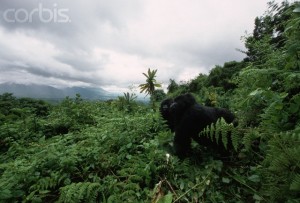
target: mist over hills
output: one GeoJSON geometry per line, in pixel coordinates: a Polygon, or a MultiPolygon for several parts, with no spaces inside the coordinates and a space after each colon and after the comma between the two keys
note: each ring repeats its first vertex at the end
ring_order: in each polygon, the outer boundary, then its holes
{"type": "Polygon", "coordinates": [[[109,92],[108,92],[101,88],[85,87],[76,87],[60,88],[56,88],[51,86],[43,85],[32,84],[24,85],[26,84],[6,83],[2,83],[0,86],[0,94],[7,93],[13,93],[14,96],[19,97],[25,97],[41,99],[63,99],[68,96],[72,98],[76,97],[76,94],[80,94],[83,99],[94,100],[105,100],[112,99],[118,96],[109,92]]]}

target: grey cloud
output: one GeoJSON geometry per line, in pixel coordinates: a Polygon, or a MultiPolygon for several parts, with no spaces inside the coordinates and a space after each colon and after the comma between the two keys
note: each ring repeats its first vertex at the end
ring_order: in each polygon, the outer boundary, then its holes
{"type": "Polygon", "coordinates": [[[210,43],[209,46],[201,44],[201,42],[183,42],[172,45],[168,49],[169,54],[171,55],[170,58],[177,60],[177,64],[186,65],[202,67],[211,67],[215,65],[223,65],[224,61],[237,60],[241,60],[244,56],[243,54],[235,50],[236,48],[240,48],[237,42],[235,46],[231,41],[214,42],[210,43]]]}
{"type": "Polygon", "coordinates": [[[54,17],[51,18],[49,12],[44,12],[41,10],[48,9],[51,13],[51,15],[54,15],[54,10],[55,8],[52,3],[51,7],[50,5],[51,1],[41,1],[31,0],[27,1],[13,0],[2,0],[0,3],[1,7],[0,11],[0,15],[1,19],[0,20],[1,24],[8,29],[37,29],[41,27],[46,26],[44,22],[45,20],[50,23],[49,19],[54,19],[54,17]]]}
{"type": "MultiPolygon", "coordinates": [[[[203,33],[202,27],[193,26],[198,24],[193,22],[191,27],[185,25],[192,21],[208,21],[202,17],[187,19],[182,22],[172,18],[174,13],[169,13],[167,21],[164,16],[157,16],[155,8],[165,7],[160,9],[167,13],[172,7],[173,0],[162,4],[157,0],[142,1],[138,0],[114,0],[108,1],[102,0],[98,1],[90,0],[84,1],[62,0],[49,0],[45,1],[39,0],[0,0],[0,35],[2,31],[4,36],[12,35],[17,37],[24,36],[35,39],[42,43],[32,46],[41,52],[41,54],[34,52],[32,56],[23,52],[31,51],[32,47],[29,43],[4,43],[6,39],[0,39],[0,69],[1,73],[15,71],[28,73],[27,77],[50,78],[52,84],[55,79],[72,83],[78,81],[93,85],[114,85],[122,87],[145,81],[142,74],[148,67],[159,68],[159,77],[163,80],[179,77],[187,67],[198,68],[200,72],[204,70],[208,70],[213,66],[231,60],[238,60],[242,58],[241,54],[234,50],[240,46],[239,38],[233,39],[229,37],[233,32],[219,25],[219,35],[213,35],[217,38],[224,37],[224,39],[214,39],[208,34],[202,39],[193,33],[203,33]],[[14,23],[5,21],[3,16],[7,9],[20,9],[31,12],[40,6],[54,13],[61,9],[66,9],[64,13],[68,16],[70,21],[62,23],[53,22],[43,23],[36,12],[33,16],[32,22],[14,23]],[[50,44],[54,49],[43,49],[44,44],[50,44]],[[190,29],[180,30],[181,24],[190,29]],[[172,29],[167,29],[171,20],[172,29]],[[58,67],[67,67],[68,71],[58,67]],[[35,59],[42,56],[41,61],[35,59]],[[149,4],[153,11],[148,9],[149,4]],[[145,11],[150,12],[145,15],[145,11]],[[94,50],[98,51],[95,55],[94,50]]],[[[192,1],[187,4],[181,6],[190,6],[197,1],[192,1]]],[[[236,21],[240,26],[246,23],[236,21]]],[[[216,30],[206,30],[206,32],[216,32],[216,30]]],[[[255,13],[250,21],[254,22],[255,13]]],[[[179,17],[185,18],[185,14],[179,17]]],[[[9,16],[10,20],[15,16],[9,16]]],[[[197,17],[198,13],[193,14],[197,17]]],[[[47,13],[43,14],[47,17],[47,13]]],[[[0,82],[2,81],[0,74],[0,82]]],[[[20,77],[20,73],[16,77],[20,77]]]]}
{"type": "Polygon", "coordinates": [[[128,0],[120,1],[116,0],[106,1],[93,1],[91,0],[75,2],[71,0],[63,0],[65,1],[50,0],[45,1],[39,0],[28,0],[24,1],[20,0],[0,0],[0,23],[8,29],[38,29],[43,28],[49,31],[64,33],[65,32],[69,34],[77,32],[87,28],[92,29],[104,23],[108,23],[116,28],[121,28],[125,26],[128,19],[131,18],[135,18],[139,12],[141,5],[140,1],[134,0],[128,0]],[[70,29],[75,32],[67,32],[70,29]]]}
{"type": "Polygon", "coordinates": [[[62,55],[62,56],[55,57],[58,61],[64,64],[66,64],[72,67],[76,70],[88,72],[92,72],[101,68],[101,64],[103,67],[104,63],[105,62],[99,63],[94,63],[92,62],[90,57],[89,56],[85,56],[85,57],[81,55],[66,56],[62,55]]]}
{"type": "Polygon", "coordinates": [[[0,71],[7,72],[13,72],[11,71],[23,72],[23,76],[29,75],[32,77],[44,78],[46,80],[52,78],[53,78],[64,81],[75,82],[80,82],[88,84],[98,85],[101,84],[101,80],[98,79],[100,78],[95,79],[78,75],[75,75],[58,72],[49,71],[50,67],[42,69],[40,68],[42,67],[27,66],[29,67],[24,68],[24,66],[10,65],[5,67],[5,69],[0,71]]]}

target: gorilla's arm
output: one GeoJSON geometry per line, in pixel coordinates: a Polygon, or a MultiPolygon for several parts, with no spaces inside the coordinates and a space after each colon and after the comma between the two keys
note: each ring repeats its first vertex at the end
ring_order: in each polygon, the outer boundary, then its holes
{"type": "Polygon", "coordinates": [[[228,123],[228,124],[233,122],[235,118],[234,114],[229,111],[229,110],[222,108],[216,108],[216,114],[219,115],[219,118],[222,117],[225,119],[226,123],[228,123]]]}
{"type": "Polygon", "coordinates": [[[175,127],[174,146],[175,152],[180,158],[188,155],[191,151],[191,139],[193,139],[200,144],[208,147],[213,146],[213,141],[208,138],[203,136],[199,136],[199,132],[200,132],[208,125],[212,123],[217,121],[217,119],[214,115],[214,108],[207,108],[202,106],[198,104],[194,104],[187,109],[181,116],[176,118],[175,127]]]}
{"type": "MultiPolygon", "coordinates": [[[[218,118],[219,119],[223,117],[227,124],[234,123],[235,119],[235,115],[228,110],[223,108],[216,108],[197,105],[197,109],[199,113],[198,117],[195,120],[199,121],[198,126],[199,126],[196,133],[192,135],[192,138],[198,143],[207,147],[213,148],[219,152],[222,156],[226,156],[229,155],[227,148],[228,150],[233,149],[230,133],[227,134],[228,143],[226,147],[226,149],[222,143],[222,140],[217,140],[217,138],[215,135],[212,139],[208,137],[204,136],[200,136],[199,133],[205,129],[208,126],[217,122],[218,118]],[[205,121],[206,122],[201,122],[201,121],[205,121]]],[[[222,139],[221,136],[220,139],[222,139]]]]}

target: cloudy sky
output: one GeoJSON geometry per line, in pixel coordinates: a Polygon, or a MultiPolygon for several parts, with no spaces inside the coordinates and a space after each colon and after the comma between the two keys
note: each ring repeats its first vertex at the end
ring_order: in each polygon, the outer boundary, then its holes
{"type": "Polygon", "coordinates": [[[208,73],[210,69],[216,65],[222,65],[225,61],[240,60],[245,56],[235,49],[244,49],[241,38],[246,32],[251,33],[254,27],[254,17],[262,15],[267,8],[267,1],[259,0],[101,0],[0,0],[0,82],[31,83],[50,85],[58,87],[65,86],[92,86],[101,87],[109,91],[116,91],[123,92],[130,86],[145,82],[145,77],[141,74],[149,68],[158,69],[156,81],[167,84],[170,78],[180,81],[186,81],[195,77],[200,73],[208,73]]]}

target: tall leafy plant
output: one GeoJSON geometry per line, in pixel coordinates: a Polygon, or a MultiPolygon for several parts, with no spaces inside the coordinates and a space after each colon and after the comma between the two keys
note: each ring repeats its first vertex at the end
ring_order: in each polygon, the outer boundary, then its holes
{"type": "MultiPolygon", "coordinates": [[[[139,85],[141,91],[139,92],[141,93],[145,92],[146,94],[152,96],[154,94],[156,86],[157,87],[161,87],[161,84],[157,83],[155,77],[156,79],[157,68],[156,70],[152,70],[149,68],[147,72],[142,74],[146,77],[146,83],[142,84],[139,85]]],[[[152,106],[154,110],[155,108],[155,101],[152,101],[152,106]]]]}

